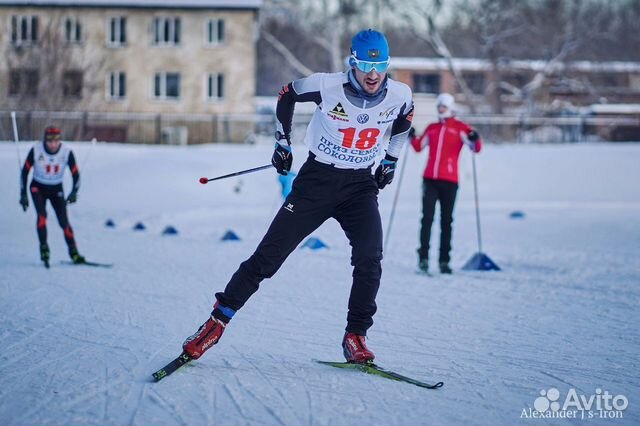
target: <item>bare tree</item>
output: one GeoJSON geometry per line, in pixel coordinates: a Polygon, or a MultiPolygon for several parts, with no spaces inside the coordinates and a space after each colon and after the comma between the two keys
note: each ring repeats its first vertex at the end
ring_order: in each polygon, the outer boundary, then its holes
{"type": "Polygon", "coordinates": [[[581,76],[568,73],[567,63],[576,59],[609,60],[615,59],[639,60],[640,31],[634,30],[640,18],[640,2],[636,0],[621,0],[614,2],[603,0],[437,0],[325,0],[314,2],[299,0],[267,0],[261,16],[261,42],[272,57],[272,79],[282,79],[285,72],[296,78],[317,71],[342,71],[350,36],[359,29],[376,26],[396,41],[394,52],[400,51],[402,55],[437,56],[445,59],[472,112],[480,110],[480,98],[472,93],[467,75],[457,68],[454,58],[469,57],[489,60],[490,69],[486,76],[484,103],[497,113],[502,113],[510,100],[525,105],[530,112],[544,107],[549,101],[549,88],[559,80],[566,85],[583,86],[586,91],[597,97],[597,84],[590,84],[581,76]],[[514,70],[513,60],[542,60],[542,67],[514,70]]]}
{"type": "Polygon", "coordinates": [[[303,76],[319,69],[307,63],[309,56],[321,57],[320,65],[324,71],[344,71],[347,45],[350,38],[356,31],[382,24],[383,20],[379,11],[382,0],[375,1],[359,0],[322,0],[314,3],[302,0],[267,0],[261,14],[261,35],[282,57],[286,63],[303,76]],[[298,54],[295,50],[303,50],[307,55],[298,54]],[[287,30],[277,32],[278,26],[287,30]],[[304,36],[303,40],[295,36],[304,36]]]}
{"type": "Polygon", "coordinates": [[[313,73],[313,71],[302,63],[289,49],[272,34],[266,30],[261,32],[261,35],[276,51],[282,55],[286,62],[288,62],[296,71],[305,76],[313,73]]]}
{"type": "MultiPolygon", "coordinates": [[[[538,37],[542,40],[547,39],[546,43],[547,47],[544,60],[544,66],[535,72],[527,82],[513,92],[525,105],[529,114],[537,109],[536,102],[537,95],[551,77],[564,68],[564,63],[568,57],[581,43],[580,36],[576,30],[576,20],[580,18],[580,0],[574,0],[565,3],[565,7],[554,7],[548,3],[543,5],[538,12],[526,18],[519,16],[515,20],[520,20],[519,31],[514,31],[513,35],[525,33],[538,37]],[[558,30],[549,34],[544,23],[549,23],[554,20],[558,20],[557,24],[558,30]]],[[[505,88],[504,81],[499,81],[498,87],[505,88]]],[[[520,14],[525,15],[526,10],[520,9],[520,14]]],[[[510,46],[505,51],[511,50],[514,46],[510,46]]]]}
{"type": "Polygon", "coordinates": [[[59,11],[48,17],[48,21],[41,23],[43,27],[42,31],[38,31],[38,39],[26,45],[17,43],[9,48],[6,58],[10,74],[10,87],[22,110],[29,111],[38,110],[47,112],[47,122],[52,111],[83,111],[90,104],[92,96],[100,84],[96,77],[104,66],[104,58],[96,58],[88,51],[86,43],[82,43],[81,28],[77,28],[75,23],[68,22],[59,11]]]}
{"type": "Polygon", "coordinates": [[[567,61],[585,56],[591,40],[607,36],[598,23],[606,19],[602,15],[610,15],[613,9],[599,0],[587,2],[580,0],[552,1],[480,0],[472,2],[461,0],[445,36],[448,41],[458,37],[463,41],[455,47],[466,48],[466,53],[490,60],[491,68],[486,93],[487,99],[494,112],[502,114],[504,107],[503,93],[508,93],[517,101],[524,104],[529,113],[543,107],[547,101],[545,90],[558,75],[567,80],[567,61]],[[510,78],[511,62],[517,59],[536,59],[543,62],[543,67],[519,72],[527,79],[518,81],[510,78]]]}
{"type": "Polygon", "coordinates": [[[471,25],[476,28],[481,45],[480,54],[488,59],[491,65],[491,70],[486,94],[490,105],[495,113],[503,113],[503,106],[501,92],[506,87],[510,87],[504,80],[503,69],[502,65],[509,56],[505,51],[508,44],[512,42],[515,37],[525,32],[527,24],[523,16],[511,0],[500,1],[483,0],[475,9],[471,9],[469,15],[475,18],[471,25]]]}
{"type": "Polygon", "coordinates": [[[463,92],[471,112],[476,112],[476,107],[472,92],[463,75],[454,62],[454,56],[441,36],[436,24],[436,20],[442,11],[443,5],[442,0],[435,0],[432,2],[426,2],[417,0],[412,2],[408,1],[402,3],[402,6],[399,5],[399,14],[402,19],[409,23],[413,34],[416,39],[430,46],[436,55],[444,59],[447,63],[449,69],[463,92]]]}

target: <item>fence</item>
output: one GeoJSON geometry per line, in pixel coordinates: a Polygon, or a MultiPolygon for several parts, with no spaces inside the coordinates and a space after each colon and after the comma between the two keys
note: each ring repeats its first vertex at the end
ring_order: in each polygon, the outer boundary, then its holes
{"type": "Polygon", "coordinates": [[[484,116],[476,115],[464,118],[478,130],[486,140],[495,142],[540,143],[602,141],[618,142],[631,141],[640,141],[640,116],[618,116],[614,117],[594,116],[573,116],[547,117],[522,115],[516,116],[484,116]]]}
{"type": "MultiPolygon", "coordinates": [[[[99,141],[147,144],[195,144],[224,142],[243,143],[250,142],[255,134],[264,132],[268,127],[272,134],[275,126],[273,117],[261,115],[228,115],[176,114],[116,113],[60,112],[32,111],[28,112],[15,112],[21,140],[40,140],[44,128],[50,124],[62,128],[64,140],[89,140],[95,137],[99,141]]],[[[0,140],[12,140],[13,136],[9,111],[0,111],[0,140]]]]}
{"type": "MultiPolygon", "coordinates": [[[[95,137],[99,141],[147,144],[194,144],[223,142],[240,143],[254,143],[272,135],[275,129],[275,118],[273,113],[236,115],[104,113],[74,112],[51,112],[32,111],[15,113],[21,140],[37,140],[41,138],[43,129],[52,124],[62,128],[64,140],[89,140],[95,137]]],[[[461,117],[477,128],[485,140],[498,143],[512,142],[521,143],[573,142],[590,141],[640,141],[640,114],[633,115],[603,116],[584,115],[557,117],[549,117],[518,115],[471,115],[461,117]]],[[[13,136],[9,111],[0,111],[0,140],[12,140],[13,136]]],[[[301,113],[294,116],[294,139],[301,140],[312,114],[301,113]]],[[[415,123],[420,126],[434,118],[416,116],[415,123]]]]}

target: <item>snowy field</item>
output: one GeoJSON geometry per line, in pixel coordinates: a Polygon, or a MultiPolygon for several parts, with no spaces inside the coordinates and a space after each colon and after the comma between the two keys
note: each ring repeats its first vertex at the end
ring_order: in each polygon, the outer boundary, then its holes
{"type": "MultiPolygon", "coordinates": [[[[157,384],[151,382],[151,374],[180,353],[182,341],[208,317],[215,291],[221,291],[238,264],[250,255],[280,204],[279,184],[273,169],[200,186],[198,179],[270,163],[271,147],[217,145],[184,147],[72,143],[83,178],[78,203],[68,208],[81,253],[91,260],[114,263],[112,270],[60,264],[68,258],[61,231],[49,207],[49,237],[53,267],[47,271],[39,261],[33,206],[24,214],[19,206],[18,162],[14,143],[0,143],[0,425],[455,425],[640,424],[640,144],[488,146],[477,159],[484,250],[504,270],[500,272],[464,272],[459,269],[477,250],[470,153],[461,157],[461,186],[455,213],[452,276],[425,277],[416,274],[422,172],[427,155],[409,152],[395,219],[385,255],[378,313],[367,340],[381,365],[425,381],[445,381],[438,391],[316,364],[311,359],[342,360],[341,347],[351,275],[349,244],[335,222],[327,222],[314,234],[330,247],[322,250],[299,249],[233,319],[221,341],[201,359],[157,384]],[[577,410],[578,418],[535,419],[522,416],[537,406],[542,410],[552,402],[563,403],[571,391],[593,402],[590,410],[577,410]],[[595,409],[605,392],[629,403],[624,411],[595,409]],[[241,242],[220,242],[227,229],[239,234],[241,242]],[[160,235],[167,224],[178,228],[178,236],[160,235]],[[146,232],[131,230],[139,220],[147,226],[146,232]],[[524,219],[510,219],[513,210],[525,212],[524,219]],[[103,226],[108,218],[117,223],[114,229],[103,226]]],[[[386,230],[399,175],[393,185],[380,193],[380,205],[386,230]]],[[[307,154],[301,144],[294,147],[294,168],[299,168],[307,154]]],[[[432,259],[436,258],[438,227],[434,224],[432,259]]],[[[20,143],[20,157],[23,161],[31,144],[20,143]]]]}

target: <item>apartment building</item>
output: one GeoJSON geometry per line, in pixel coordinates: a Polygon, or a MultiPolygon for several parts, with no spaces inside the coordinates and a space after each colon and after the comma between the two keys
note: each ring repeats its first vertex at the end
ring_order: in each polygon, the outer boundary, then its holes
{"type": "Polygon", "coordinates": [[[59,111],[96,113],[220,115],[253,113],[256,85],[256,45],[258,33],[257,20],[262,0],[195,0],[173,1],[151,0],[88,0],[80,1],[58,0],[10,1],[0,0],[0,51],[4,60],[0,62],[0,110],[31,111],[59,111]]]}

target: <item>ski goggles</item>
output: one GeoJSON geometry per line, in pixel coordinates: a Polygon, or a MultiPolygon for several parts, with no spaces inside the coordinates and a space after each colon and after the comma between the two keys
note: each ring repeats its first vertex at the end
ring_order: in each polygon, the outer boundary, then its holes
{"type": "Polygon", "coordinates": [[[57,141],[61,140],[61,135],[59,134],[47,134],[45,137],[46,141],[57,141]]]}
{"type": "Polygon", "coordinates": [[[386,72],[389,66],[389,58],[385,61],[381,62],[373,62],[369,61],[359,60],[353,55],[351,55],[350,60],[350,64],[357,67],[361,71],[365,73],[369,73],[370,71],[374,70],[378,73],[382,73],[386,72]]]}

